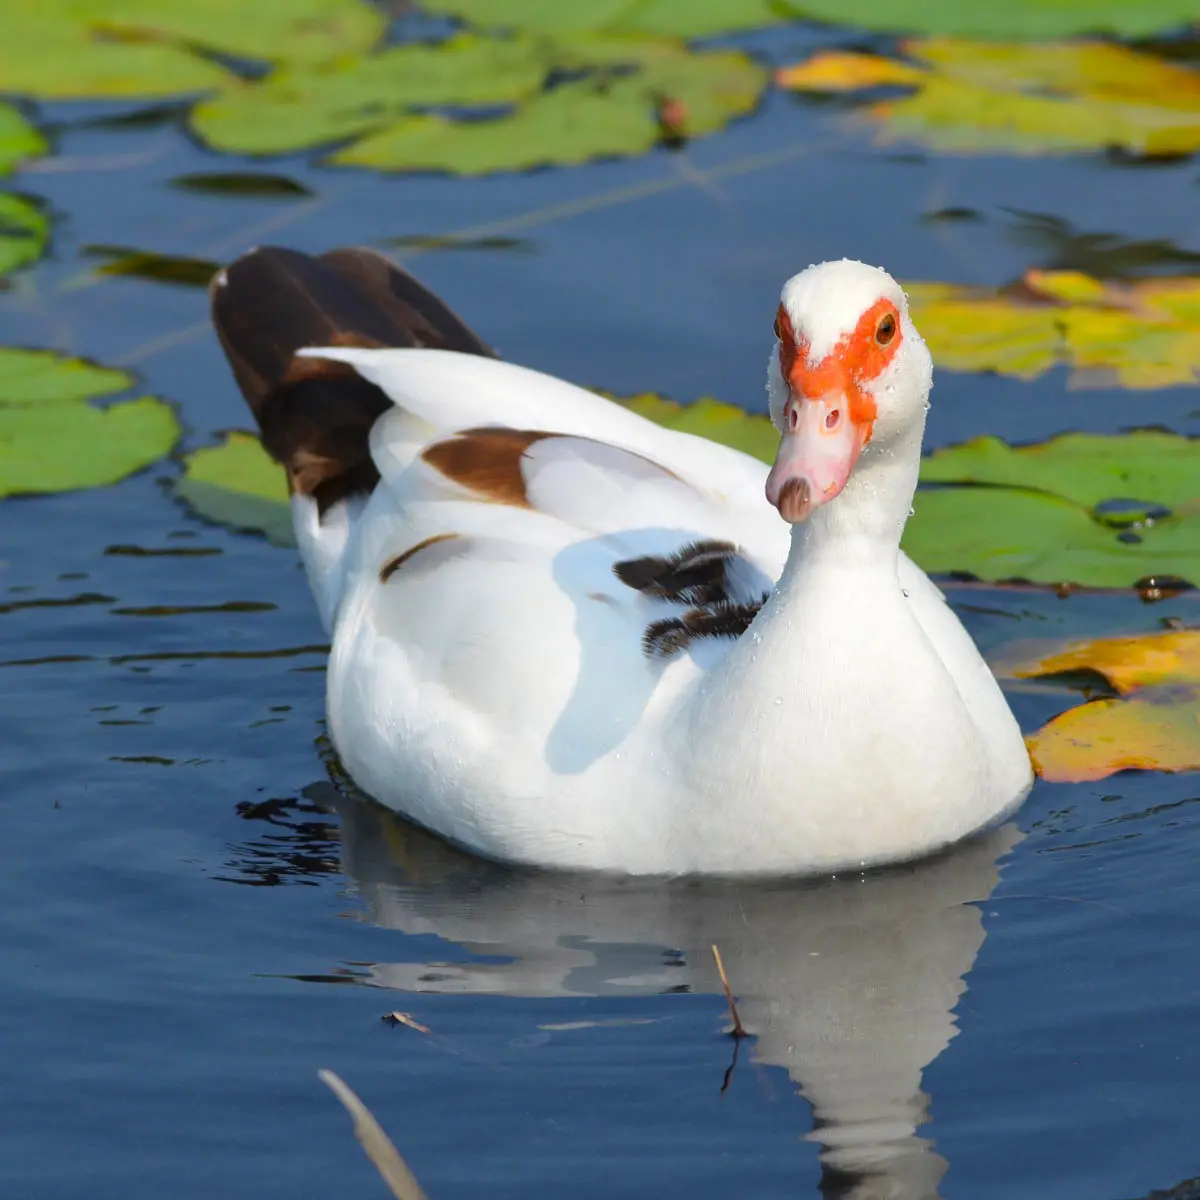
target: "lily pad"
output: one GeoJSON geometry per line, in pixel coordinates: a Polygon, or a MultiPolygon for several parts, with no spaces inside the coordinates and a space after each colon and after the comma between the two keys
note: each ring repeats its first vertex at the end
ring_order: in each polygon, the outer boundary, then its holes
{"type": "Polygon", "coordinates": [[[1104,638],[1075,644],[1014,666],[1009,672],[1017,678],[1037,678],[1084,670],[1103,676],[1121,695],[1091,701],[1060,714],[1027,739],[1035,768],[1042,777],[1055,782],[1094,781],[1125,769],[1179,771],[1200,769],[1200,630],[1182,630],[1128,637],[1104,638]]]}
{"type": "Polygon", "coordinates": [[[431,12],[451,16],[478,26],[559,34],[586,32],[665,35],[687,38],[695,38],[769,25],[801,17],[800,5],[793,6],[773,0],[586,0],[570,0],[569,4],[554,0],[423,0],[422,7],[431,12]]]}
{"type": "Polygon", "coordinates": [[[0,349],[0,496],[61,492],[111,484],[168,454],[179,436],[179,425],[169,406],[151,396],[114,403],[102,409],[87,403],[87,398],[127,389],[132,379],[126,374],[43,352],[0,349]]]}
{"type": "Polygon", "coordinates": [[[133,377],[125,371],[100,366],[81,359],[66,357],[47,351],[0,347],[0,406],[8,407],[77,402],[127,390],[133,385],[133,377]]]}
{"type": "Polygon", "coordinates": [[[1173,576],[1200,584],[1200,442],[1167,433],[1147,431],[1118,436],[1069,434],[1037,446],[1011,448],[993,438],[981,438],[960,447],[937,451],[923,462],[921,477],[922,486],[905,534],[905,548],[927,571],[942,572],[964,571],[986,580],[1023,579],[1047,584],[1066,583],[1104,587],[1128,587],[1149,576],[1173,576]]]}
{"type": "Polygon", "coordinates": [[[213,53],[274,62],[314,62],[364,50],[378,41],[386,23],[381,11],[359,0],[89,0],[6,0],[4,37],[0,42],[0,92],[24,93],[44,98],[147,97],[200,93],[228,84],[234,77],[209,57],[213,53]]]}
{"type": "Polygon", "coordinates": [[[1073,368],[1072,386],[1121,386],[1142,390],[1196,382],[1200,367],[1200,277],[1151,278],[1135,282],[1103,282],[1080,272],[1029,270],[1017,285],[1000,289],[973,288],[941,283],[906,283],[915,320],[939,366],[958,371],[993,371],[1023,379],[1030,379],[1063,362],[1073,368]]]}
{"type": "Polygon", "coordinates": [[[895,0],[795,0],[787,6],[798,16],[885,32],[945,34],[979,38],[1040,40],[1085,34],[1108,33],[1135,38],[1194,24],[1197,14],[1193,0],[1009,0],[1005,3],[965,3],[961,0],[923,0],[919,3],[900,4],[895,0]]]}
{"type": "Polygon", "coordinates": [[[50,225],[48,216],[33,201],[11,193],[0,193],[0,277],[37,260],[43,252],[48,238],[50,225]]]}
{"type": "Polygon", "coordinates": [[[701,136],[752,110],[766,82],[766,73],[746,56],[733,52],[695,53],[664,39],[492,37],[463,35],[434,46],[398,46],[372,56],[309,69],[284,69],[257,83],[240,83],[197,105],[191,118],[195,132],[215,148],[241,153],[283,153],[349,141],[330,161],[385,169],[440,170],[471,174],[645,152],[664,135],[658,112],[665,98],[671,101],[683,136],[701,136]]]}
{"type": "Polygon", "coordinates": [[[888,85],[914,89],[907,96],[870,99],[863,111],[887,143],[911,139],[941,151],[1033,154],[1083,152],[1116,147],[1134,155],[1181,155],[1200,149],[1200,72],[1127,47],[1097,42],[1036,45],[975,42],[955,37],[907,40],[900,48],[908,61],[864,54],[825,52],[776,74],[781,86],[801,91],[824,93],[856,92],[888,85]]]}
{"type": "Polygon", "coordinates": [[[255,434],[234,431],[226,434],[216,446],[203,448],[185,457],[185,475],[176,483],[176,495],[203,517],[235,529],[264,533],[270,541],[280,545],[294,545],[294,538],[284,470],[269,457],[255,434]]]}
{"type": "Polygon", "coordinates": [[[0,101],[0,176],[8,174],[23,162],[41,155],[47,151],[48,144],[38,129],[27,120],[15,106],[0,101]]]}

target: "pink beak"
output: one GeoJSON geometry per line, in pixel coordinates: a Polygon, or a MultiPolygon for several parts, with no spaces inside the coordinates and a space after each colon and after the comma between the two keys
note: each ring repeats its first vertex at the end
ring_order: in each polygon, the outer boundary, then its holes
{"type": "Polygon", "coordinates": [[[840,390],[812,399],[790,394],[783,414],[785,429],[776,458],[766,483],[766,497],[779,511],[785,521],[794,524],[804,521],[814,509],[835,498],[844,488],[865,443],[867,431],[852,422],[848,398],[840,390]]]}

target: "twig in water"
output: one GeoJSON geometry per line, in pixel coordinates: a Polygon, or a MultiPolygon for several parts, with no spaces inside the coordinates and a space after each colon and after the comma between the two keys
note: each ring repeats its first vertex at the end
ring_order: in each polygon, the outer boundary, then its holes
{"type": "Polygon", "coordinates": [[[429,1200],[426,1194],[391,1141],[370,1112],[355,1093],[340,1077],[330,1070],[323,1069],[318,1072],[319,1077],[334,1093],[352,1117],[356,1136],[368,1157],[397,1200],[429,1200]]]}
{"type": "Polygon", "coordinates": [[[733,1023],[733,1027],[730,1033],[733,1038],[742,1038],[750,1036],[741,1023],[735,1000],[730,987],[718,946],[714,943],[711,948],[719,975],[729,1007],[733,1023]]]}
{"type": "Polygon", "coordinates": [[[406,1013],[398,1011],[392,1011],[383,1015],[381,1019],[392,1026],[402,1025],[422,1034],[431,1034],[431,1030],[406,1013]]]}

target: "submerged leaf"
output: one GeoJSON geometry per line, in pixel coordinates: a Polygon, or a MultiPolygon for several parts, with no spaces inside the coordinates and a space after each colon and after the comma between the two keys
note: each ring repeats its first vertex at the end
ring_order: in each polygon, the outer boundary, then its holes
{"type": "Polygon", "coordinates": [[[1200,150],[1200,72],[1124,46],[1095,42],[1037,45],[974,42],[956,38],[925,38],[903,43],[902,50],[913,62],[902,62],[872,55],[825,52],[776,74],[781,86],[808,92],[851,92],[888,83],[913,87],[909,96],[870,101],[864,111],[887,141],[912,139],[942,151],[1036,153],[1077,152],[1117,147],[1134,155],[1178,155],[1200,150]]]}
{"type": "Polygon", "coordinates": [[[1009,668],[1015,678],[1035,678],[1085,671],[1101,674],[1123,697],[1096,699],[1060,714],[1028,739],[1035,767],[1045,779],[1062,782],[1094,781],[1124,769],[1175,771],[1200,769],[1200,630],[1179,630],[1123,637],[1101,638],[1071,645],[1009,668]]]}
{"type": "Polygon", "coordinates": [[[174,412],[160,400],[147,397],[96,408],[85,399],[126,389],[132,381],[128,375],[48,353],[5,348],[0,350],[0,496],[68,491],[112,483],[168,454],[180,434],[174,412]]]}
{"type": "Polygon", "coordinates": [[[0,277],[37,260],[43,252],[49,235],[49,219],[39,206],[26,198],[10,193],[0,193],[0,277]]]}
{"type": "Polygon", "coordinates": [[[89,245],[82,248],[83,255],[108,260],[95,270],[97,274],[105,276],[128,276],[150,281],[205,289],[219,270],[219,264],[214,261],[193,257],[167,255],[125,246],[89,245]]]}
{"type": "Polygon", "coordinates": [[[997,290],[924,282],[905,284],[915,319],[938,365],[956,371],[992,371],[1028,380],[1062,362],[1074,368],[1074,386],[1113,385],[1143,389],[1195,383],[1200,369],[1200,277],[1152,278],[1129,283],[1104,282],[1075,271],[1030,271],[1016,287],[997,290]]]}

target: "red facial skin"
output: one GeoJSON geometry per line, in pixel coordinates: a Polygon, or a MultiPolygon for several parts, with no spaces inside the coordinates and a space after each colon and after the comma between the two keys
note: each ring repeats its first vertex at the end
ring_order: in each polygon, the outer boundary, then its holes
{"type": "Polygon", "coordinates": [[[813,399],[839,392],[847,397],[850,420],[864,431],[863,445],[869,441],[877,413],[876,402],[865,385],[878,378],[893,359],[903,339],[898,310],[890,300],[882,298],[862,314],[853,331],[843,336],[820,363],[809,365],[807,340],[797,339],[785,308],[780,304],[776,319],[776,331],[780,341],[779,356],[781,371],[795,399],[813,399]]]}

